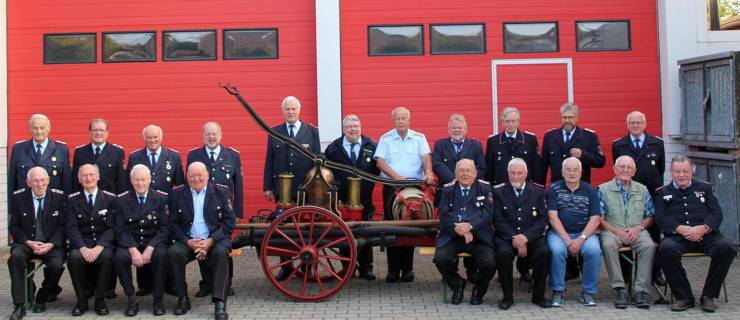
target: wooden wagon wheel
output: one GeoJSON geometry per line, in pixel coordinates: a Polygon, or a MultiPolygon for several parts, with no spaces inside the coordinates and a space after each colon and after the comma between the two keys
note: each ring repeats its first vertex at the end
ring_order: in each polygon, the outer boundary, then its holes
{"type": "Polygon", "coordinates": [[[353,276],[357,257],[355,241],[351,231],[338,216],[323,208],[310,206],[303,206],[287,210],[272,222],[263,239],[260,254],[263,271],[271,283],[285,296],[298,301],[313,302],[324,300],[339,292],[353,276]],[[292,270],[287,279],[279,282],[276,278],[282,267],[292,270]]]}

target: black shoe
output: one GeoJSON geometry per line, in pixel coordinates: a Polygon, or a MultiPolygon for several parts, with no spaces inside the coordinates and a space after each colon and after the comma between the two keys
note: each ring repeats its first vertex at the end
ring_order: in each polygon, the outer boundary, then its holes
{"type": "Polygon", "coordinates": [[[550,308],[551,306],[551,302],[543,299],[543,300],[532,301],[532,303],[542,308],[550,308]]]}
{"type": "Polygon", "coordinates": [[[504,310],[508,310],[513,304],[513,299],[502,299],[498,306],[500,309],[504,310]]]}
{"type": "Polygon", "coordinates": [[[464,294],[464,290],[466,285],[466,281],[462,279],[460,279],[457,284],[457,286],[453,288],[453,291],[451,299],[451,303],[455,305],[459,305],[462,302],[464,294]]]}
{"type": "Polygon", "coordinates": [[[648,293],[642,292],[635,292],[633,295],[632,300],[632,304],[638,308],[645,309],[649,309],[650,305],[646,297],[648,293]]]}
{"type": "Polygon", "coordinates": [[[228,315],[226,311],[226,305],[224,301],[217,301],[215,304],[215,311],[214,315],[216,320],[228,320],[228,315]]]}
{"type": "MultiPolygon", "coordinates": [[[[479,293],[477,289],[477,286],[473,285],[470,287],[472,287],[471,294],[471,301],[472,299],[472,298],[479,295],[479,293]]],[[[482,296],[481,297],[482,299],[482,296]]],[[[471,302],[472,304],[472,301],[471,302]]]]}
{"type": "Polygon", "coordinates": [[[117,294],[116,294],[115,290],[108,290],[105,295],[105,298],[108,299],[115,299],[117,298],[117,294]]]}
{"type": "Polygon", "coordinates": [[[128,297],[128,304],[125,311],[125,316],[130,317],[136,316],[138,314],[139,308],[139,304],[136,298],[133,295],[128,297]]]}
{"type": "Polygon", "coordinates": [[[151,289],[149,288],[140,288],[135,292],[136,296],[145,296],[150,294],[151,293],[151,289]]]}
{"type": "Polygon", "coordinates": [[[617,297],[615,302],[614,303],[615,308],[620,309],[624,309],[628,307],[627,294],[624,288],[615,290],[617,291],[617,297]]]}
{"type": "Polygon", "coordinates": [[[531,274],[529,270],[527,270],[523,274],[522,273],[520,278],[522,282],[529,283],[531,280],[531,274]]]}
{"type": "Polygon", "coordinates": [[[469,283],[474,284],[477,282],[478,277],[477,272],[469,272],[471,273],[467,273],[466,279],[469,283]]]}
{"type": "Polygon", "coordinates": [[[483,303],[483,299],[482,295],[480,295],[476,293],[477,294],[471,295],[470,304],[471,305],[480,305],[483,303]]]}
{"type": "Polygon", "coordinates": [[[366,280],[371,281],[376,280],[376,277],[371,270],[360,270],[359,273],[359,277],[366,280]]]}
{"type": "Polygon", "coordinates": [[[399,272],[391,272],[389,271],[388,275],[387,273],[386,282],[389,283],[396,283],[400,281],[399,272]]]}
{"type": "Polygon", "coordinates": [[[413,271],[403,271],[400,280],[402,282],[413,282],[415,278],[413,271]]]}
{"type": "Polygon", "coordinates": [[[693,300],[676,300],[670,307],[671,311],[684,311],[690,308],[694,308],[694,304],[693,300]]]}
{"type": "Polygon", "coordinates": [[[45,311],[46,310],[46,306],[44,302],[37,302],[33,305],[32,310],[32,312],[35,313],[41,313],[45,311]]]}
{"type": "Polygon", "coordinates": [[[161,298],[157,299],[155,298],[153,302],[153,315],[156,316],[166,315],[166,310],[164,306],[161,298]]]}
{"type": "Polygon", "coordinates": [[[189,298],[186,296],[179,298],[173,312],[174,315],[183,315],[187,313],[191,308],[191,304],[189,298]]]}
{"type": "Polygon", "coordinates": [[[228,295],[229,296],[235,296],[235,291],[231,288],[229,288],[228,295]]]}
{"type": "Polygon", "coordinates": [[[20,320],[24,317],[26,316],[26,310],[24,305],[22,304],[17,304],[19,305],[15,305],[13,313],[10,315],[9,320],[20,320]]]}
{"type": "Polygon", "coordinates": [[[279,281],[283,281],[287,279],[293,271],[294,269],[292,268],[284,267],[280,269],[279,273],[275,276],[275,280],[279,281]]]}
{"type": "Polygon", "coordinates": [[[700,298],[701,308],[703,311],[712,313],[716,311],[716,306],[713,300],[713,298],[704,296],[700,298]]]}
{"type": "Polygon", "coordinates": [[[87,302],[78,302],[75,306],[72,311],[72,316],[76,316],[75,317],[84,315],[84,314],[89,308],[87,302]]]}
{"type": "Polygon", "coordinates": [[[104,299],[100,299],[102,300],[96,300],[94,305],[96,314],[100,316],[108,315],[110,312],[104,299]]]}
{"type": "Polygon", "coordinates": [[[199,298],[208,296],[212,294],[212,292],[210,289],[204,288],[200,288],[198,292],[194,296],[199,298]]]}

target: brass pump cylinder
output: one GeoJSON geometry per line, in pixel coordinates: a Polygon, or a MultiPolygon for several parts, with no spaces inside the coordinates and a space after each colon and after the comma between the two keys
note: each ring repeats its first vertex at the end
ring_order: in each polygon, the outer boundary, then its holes
{"type": "Polygon", "coordinates": [[[361,208],[363,207],[360,200],[361,185],[362,179],[358,177],[347,177],[348,189],[348,207],[353,208],[361,208]]]}
{"type": "Polygon", "coordinates": [[[294,175],[287,173],[283,173],[279,175],[279,186],[280,194],[279,198],[278,205],[285,206],[293,204],[291,194],[294,175]]]}

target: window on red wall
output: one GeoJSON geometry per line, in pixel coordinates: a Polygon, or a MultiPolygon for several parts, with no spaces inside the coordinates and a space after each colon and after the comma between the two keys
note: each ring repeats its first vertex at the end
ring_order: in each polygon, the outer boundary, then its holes
{"type": "Polygon", "coordinates": [[[368,26],[368,56],[389,56],[412,55],[424,55],[423,32],[422,25],[378,25],[378,26],[368,26]]]}
{"type": "Polygon", "coordinates": [[[432,24],[430,27],[430,48],[431,54],[464,54],[469,53],[473,54],[486,52],[485,32],[485,24],[432,24]]]}
{"type": "Polygon", "coordinates": [[[44,34],[44,50],[43,55],[45,64],[60,64],[83,63],[96,63],[96,33],[68,33],[66,34],[44,34]]]}

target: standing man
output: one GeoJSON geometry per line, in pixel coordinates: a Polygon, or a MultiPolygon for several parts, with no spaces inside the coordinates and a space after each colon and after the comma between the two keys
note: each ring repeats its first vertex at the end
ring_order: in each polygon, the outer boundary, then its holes
{"type": "Polygon", "coordinates": [[[533,266],[533,279],[532,302],[543,308],[551,306],[545,298],[546,281],[551,262],[551,253],[544,235],[548,221],[544,188],[531,182],[527,181],[528,173],[527,162],[520,158],[514,158],[508,162],[508,182],[495,186],[494,191],[494,210],[493,222],[496,229],[494,243],[496,247],[496,264],[501,281],[503,296],[498,308],[505,310],[510,308],[513,303],[513,270],[512,263],[515,255],[520,258],[529,258],[533,266]]]}
{"type": "Polygon", "coordinates": [[[618,295],[614,308],[626,308],[628,304],[627,293],[624,288],[625,283],[620,267],[619,248],[623,246],[630,246],[633,252],[637,253],[639,263],[636,276],[635,291],[631,300],[636,307],[648,309],[650,305],[646,298],[651,281],[652,267],[654,259],[655,246],[646,229],[653,223],[654,206],[650,195],[646,187],[642,184],[632,180],[636,168],[634,160],[630,156],[624,155],[617,158],[614,165],[615,179],[599,185],[599,193],[601,212],[604,218],[602,222],[602,231],[600,236],[604,258],[611,285],[618,295]]]}
{"type": "Polygon", "coordinates": [[[536,136],[531,132],[519,130],[520,120],[520,113],[518,109],[514,107],[505,107],[501,113],[500,117],[504,131],[488,138],[487,142],[486,161],[486,180],[495,185],[508,182],[508,174],[507,170],[508,164],[513,158],[519,158],[525,161],[528,169],[527,181],[535,181],[536,172],[539,168],[539,147],[536,136]]]}
{"type": "MultiPolygon", "coordinates": [[[[305,183],[306,174],[313,166],[313,162],[286,144],[268,136],[263,183],[264,196],[266,200],[278,200],[280,190],[278,178],[281,173],[293,173],[293,178],[290,198],[295,199],[297,195],[297,186],[305,183]]],[[[301,105],[300,101],[294,96],[287,96],[282,102],[282,111],[285,122],[270,129],[293,140],[315,154],[321,154],[321,149],[318,129],[299,120],[301,105]]]]}
{"type": "MultiPolygon", "coordinates": [[[[346,116],[342,121],[342,128],[343,136],[336,139],[325,149],[325,155],[328,160],[345,164],[374,175],[380,174],[373,156],[377,146],[376,142],[361,133],[361,123],[359,117],[352,114],[346,116]]],[[[373,255],[372,246],[363,246],[358,249],[358,271],[361,278],[371,281],[377,279],[373,272],[373,255]]],[[[363,208],[362,219],[366,221],[372,220],[372,217],[375,213],[375,207],[372,200],[375,184],[371,181],[364,180],[361,182],[360,199],[363,208]]],[[[348,200],[348,178],[351,174],[338,170],[333,170],[334,178],[338,186],[339,199],[346,204],[348,200]]]]}
{"type": "Polygon", "coordinates": [[[594,131],[586,128],[582,128],[577,126],[579,114],[579,107],[571,103],[564,103],[560,109],[560,113],[562,126],[560,128],[552,129],[545,133],[543,141],[542,160],[540,165],[541,173],[538,177],[539,183],[544,184],[549,169],[551,173],[550,183],[563,179],[563,174],[561,170],[562,162],[569,157],[574,157],[580,161],[582,168],[582,181],[590,183],[591,175],[591,168],[602,168],[605,164],[605,158],[597,136],[594,131]]]}
{"type": "Polygon", "coordinates": [[[719,297],[720,290],[730,267],[736,255],[736,251],[727,239],[718,233],[723,219],[722,210],[712,190],[712,184],[693,179],[694,166],[690,159],[682,155],[673,156],[670,167],[672,178],[672,182],[656,190],[655,207],[655,220],[663,232],[664,238],[658,250],[659,258],[672,292],[677,299],[671,306],[671,311],[683,311],[694,306],[695,302],[691,287],[681,261],[682,254],[689,252],[700,252],[708,254],[711,259],[700,301],[702,311],[715,312],[714,298],[719,297]]]}
{"type": "MultiPolygon", "coordinates": [[[[646,186],[651,198],[655,198],[655,190],[663,185],[665,166],[665,153],[663,140],[656,136],[650,135],[645,132],[646,124],[646,118],[644,114],[638,111],[633,111],[627,115],[627,126],[629,133],[624,137],[615,140],[612,144],[612,157],[615,164],[617,158],[624,155],[630,156],[636,163],[636,170],[633,180],[638,182],[646,186]]],[[[660,264],[656,262],[653,266],[653,274],[652,279],[660,286],[665,285],[665,279],[660,271],[660,264]]],[[[651,224],[648,230],[653,242],[660,244],[661,239],[660,234],[660,229],[657,224],[651,224]]]]}
{"type": "MultiPolygon", "coordinates": [[[[48,188],[68,192],[72,190],[72,179],[69,163],[69,152],[66,143],[58,140],[53,140],[48,137],[51,127],[50,120],[44,114],[33,114],[29,121],[29,127],[32,138],[28,140],[18,141],[12,148],[8,170],[8,205],[13,206],[11,199],[13,192],[26,187],[27,173],[32,167],[41,167],[45,169],[49,177],[48,188]]],[[[13,209],[9,207],[9,211],[13,209]]]]}
{"type": "Polygon", "coordinates": [[[45,266],[44,279],[41,287],[37,292],[35,302],[32,309],[34,313],[44,312],[46,308],[47,297],[53,289],[57,287],[63,270],[65,237],[64,222],[65,196],[63,191],[49,188],[49,175],[44,167],[32,167],[27,173],[27,188],[17,190],[12,193],[9,229],[14,241],[8,263],[11,281],[12,298],[15,308],[9,319],[14,320],[22,319],[26,314],[25,305],[26,266],[30,259],[42,259],[45,266]]]}
{"type": "Polygon", "coordinates": [[[164,315],[166,311],[162,302],[164,288],[166,255],[169,239],[169,232],[168,221],[169,217],[167,193],[154,189],[151,185],[152,176],[147,166],[143,164],[137,164],[130,169],[130,179],[133,190],[124,192],[118,196],[115,223],[117,248],[114,257],[115,269],[128,300],[128,304],[125,312],[125,316],[134,316],[138,314],[139,304],[134,292],[132,280],[131,266],[139,268],[151,264],[152,276],[153,312],[155,316],[164,315]]]}
{"type": "Polygon", "coordinates": [[[138,164],[142,164],[148,167],[151,173],[151,187],[155,189],[167,193],[171,192],[173,187],[184,183],[184,177],[180,155],[178,151],[162,146],[163,132],[161,128],[155,125],[148,125],[143,129],[142,133],[146,147],[142,149],[136,150],[130,154],[128,159],[127,168],[130,174],[131,168],[138,164]]]}
{"type": "MultiPolygon", "coordinates": [[[[243,175],[239,151],[230,147],[221,146],[222,134],[221,126],[216,122],[208,122],[203,125],[203,134],[204,146],[192,149],[188,154],[187,159],[188,166],[197,161],[206,165],[210,177],[209,182],[222,185],[228,187],[231,197],[235,214],[235,218],[239,220],[243,219],[243,175]]],[[[199,265],[202,279],[196,297],[204,297],[208,295],[212,292],[212,283],[209,282],[211,272],[206,264],[199,261],[199,265]]],[[[233,277],[233,259],[229,256],[230,284],[233,277]]],[[[233,290],[229,287],[229,295],[234,295],[233,290]]]]}
{"type": "Polygon", "coordinates": [[[595,232],[601,221],[598,193],[591,185],[581,179],[582,166],[579,160],[574,157],[568,157],[562,164],[563,180],[552,183],[548,191],[547,202],[549,221],[551,228],[547,234],[547,241],[552,254],[550,277],[550,284],[553,290],[552,307],[562,307],[565,288],[565,265],[567,256],[583,257],[583,277],[581,301],[585,306],[596,306],[594,296],[598,289],[601,260],[601,249],[595,232]]]}
{"type": "Polygon", "coordinates": [[[97,315],[101,316],[109,313],[105,300],[106,290],[112,277],[115,227],[114,214],[116,210],[116,195],[98,187],[100,174],[96,165],[92,164],[84,164],[78,168],[78,180],[84,189],[70,195],[67,203],[66,220],[66,232],[71,248],[68,261],[70,275],[77,299],[77,302],[72,312],[72,316],[82,316],[88,309],[88,299],[86,287],[88,280],[88,271],[94,272],[98,276],[91,282],[94,287],[95,303],[94,307],[97,315]]]}
{"type": "MultiPolygon", "coordinates": [[[[109,130],[109,125],[108,121],[102,118],[95,118],[90,121],[89,126],[89,131],[91,139],[90,143],[76,147],[74,153],[74,157],[72,169],[72,177],[78,177],[78,172],[81,166],[85,164],[93,164],[97,166],[100,174],[100,178],[96,186],[101,189],[110,192],[114,194],[118,194],[128,190],[128,182],[124,165],[124,151],[122,147],[108,142],[109,130]]],[[[83,188],[81,182],[72,184],[75,191],[81,191],[83,188]]]]}
{"type": "MultiPolygon", "coordinates": [[[[395,128],[382,135],[375,153],[375,158],[382,177],[398,180],[413,179],[425,180],[430,184],[436,183],[432,168],[432,163],[428,143],[424,135],[410,129],[411,117],[410,112],[406,107],[398,106],[391,113],[395,128]]],[[[413,264],[414,247],[388,247],[388,274],[385,281],[392,284],[399,281],[406,282],[414,281],[413,264]]],[[[383,188],[383,197],[384,215],[386,220],[393,220],[392,207],[395,197],[395,188],[386,184],[383,188]]]]}
{"type": "Polygon", "coordinates": [[[174,279],[175,291],[178,301],[173,313],[177,315],[182,315],[188,312],[191,306],[187,293],[185,270],[187,263],[195,259],[209,265],[209,273],[210,282],[214,284],[212,299],[215,303],[215,319],[220,320],[225,320],[229,318],[226,312],[226,300],[228,295],[229,277],[229,267],[228,258],[231,247],[231,233],[234,227],[234,211],[231,203],[232,191],[227,187],[209,182],[209,171],[204,163],[196,161],[188,166],[187,175],[188,185],[176,187],[170,200],[171,207],[170,228],[175,243],[170,247],[167,253],[167,260],[174,279]]]}
{"type": "Polygon", "coordinates": [[[474,161],[467,159],[457,161],[455,172],[456,181],[449,184],[441,191],[439,206],[440,227],[437,239],[434,261],[444,280],[453,291],[451,303],[458,304],[462,302],[466,281],[458,275],[458,254],[462,252],[470,253],[478,266],[477,279],[470,301],[470,305],[481,305],[487,291],[489,283],[495,271],[496,262],[494,257],[493,228],[491,224],[493,209],[492,189],[486,181],[476,180],[477,174],[474,161]]]}

